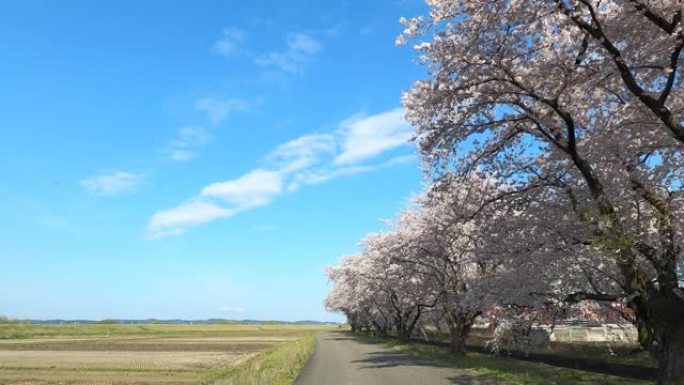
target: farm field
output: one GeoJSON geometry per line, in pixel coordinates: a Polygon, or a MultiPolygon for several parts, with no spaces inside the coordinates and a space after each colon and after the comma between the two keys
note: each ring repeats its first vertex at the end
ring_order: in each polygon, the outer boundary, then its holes
{"type": "Polygon", "coordinates": [[[242,364],[285,346],[310,337],[323,330],[329,330],[331,326],[270,324],[266,325],[221,324],[201,325],[179,325],[157,324],[127,325],[46,325],[0,324],[0,384],[194,384],[219,382],[242,364]]]}

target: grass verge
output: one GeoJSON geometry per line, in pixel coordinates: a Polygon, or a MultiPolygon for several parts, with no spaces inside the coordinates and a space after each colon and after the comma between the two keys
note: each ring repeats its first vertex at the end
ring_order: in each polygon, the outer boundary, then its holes
{"type": "Polygon", "coordinates": [[[286,343],[258,354],[254,357],[235,367],[224,369],[210,373],[202,382],[203,384],[224,385],[291,385],[312,352],[314,345],[314,336],[311,335],[291,342],[286,343]]]}
{"type": "Polygon", "coordinates": [[[491,356],[477,353],[469,353],[463,357],[452,356],[445,348],[425,345],[401,343],[391,340],[362,336],[361,338],[382,344],[395,350],[430,358],[455,368],[474,370],[478,373],[493,380],[496,384],[505,385],[594,385],[598,384],[607,385],[646,385],[651,383],[647,381],[641,381],[584,371],[562,368],[544,364],[491,356]]]}

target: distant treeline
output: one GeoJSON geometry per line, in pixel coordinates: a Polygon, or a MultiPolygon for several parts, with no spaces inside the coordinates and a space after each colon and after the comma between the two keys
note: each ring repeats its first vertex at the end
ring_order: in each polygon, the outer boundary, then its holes
{"type": "Polygon", "coordinates": [[[13,324],[25,322],[29,322],[28,321],[24,321],[14,320],[4,316],[0,316],[0,324],[13,324]]]}
{"type": "Polygon", "coordinates": [[[0,324],[13,323],[48,324],[245,324],[249,325],[254,324],[260,325],[277,324],[305,325],[310,324],[331,324],[336,325],[339,323],[331,322],[324,322],[307,320],[290,322],[288,321],[266,320],[237,320],[217,319],[195,320],[172,319],[170,320],[148,319],[141,320],[121,319],[85,320],[66,320],[62,319],[44,320],[13,320],[4,316],[0,316],[0,324]]]}

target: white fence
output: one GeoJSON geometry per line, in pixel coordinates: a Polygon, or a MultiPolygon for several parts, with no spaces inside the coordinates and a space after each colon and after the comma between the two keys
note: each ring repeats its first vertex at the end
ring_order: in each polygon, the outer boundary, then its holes
{"type": "Polygon", "coordinates": [[[600,326],[587,326],[557,325],[551,331],[551,327],[541,327],[541,329],[546,329],[547,333],[550,333],[549,338],[550,341],[566,342],[612,342],[635,343],[638,337],[638,333],[635,327],[631,325],[605,324],[600,326]]]}

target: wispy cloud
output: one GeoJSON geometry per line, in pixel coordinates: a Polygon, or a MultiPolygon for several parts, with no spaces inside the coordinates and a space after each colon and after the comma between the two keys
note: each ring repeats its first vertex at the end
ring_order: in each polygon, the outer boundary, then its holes
{"type": "Polygon", "coordinates": [[[333,37],[339,37],[343,35],[345,31],[345,23],[343,22],[338,22],[328,28],[324,31],[326,35],[333,37]]]}
{"type": "Polygon", "coordinates": [[[344,139],[342,146],[343,150],[335,160],[335,164],[354,164],[371,158],[381,153],[406,144],[413,134],[413,127],[403,119],[403,109],[396,109],[383,113],[365,117],[356,116],[342,123],[341,129],[344,139]]]}
{"type": "Polygon", "coordinates": [[[203,188],[199,196],[206,199],[216,199],[224,202],[230,205],[233,211],[241,211],[247,209],[265,205],[271,202],[271,200],[283,191],[283,186],[282,175],[276,171],[272,171],[257,169],[236,179],[211,184],[203,188]]]}
{"type": "Polygon", "coordinates": [[[381,165],[382,168],[408,164],[415,162],[417,158],[415,154],[410,154],[412,155],[403,155],[394,157],[383,163],[381,165]]]}
{"type": "Polygon", "coordinates": [[[303,185],[314,185],[330,181],[342,177],[378,171],[382,169],[410,163],[416,160],[416,155],[403,155],[397,156],[381,163],[369,165],[358,165],[337,167],[323,168],[312,170],[308,170],[293,175],[291,181],[287,186],[287,191],[292,192],[297,190],[303,185]]]}
{"type": "Polygon", "coordinates": [[[246,100],[235,98],[225,99],[210,97],[206,97],[197,100],[193,103],[196,110],[206,113],[211,124],[219,124],[227,118],[231,112],[247,109],[249,104],[246,100]]]}
{"type": "Polygon", "coordinates": [[[323,50],[323,44],[308,34],[302,33],[293,33],[286,36],[286,49],[282,51],[272,51],[260,56],[255,59],[256,64],[265,67],[275,67],[286,73],[301,75],[313,56],[323,50]]]}
{"type": "Polygon", "coordinates": [[[169,158],[176,161],[187,161],[196,157],[198,149],[208,144],[212,140],[212,136],[203,126],[196,126],[185,126],[179,129],[175,138],[168,142],[167,146],[160,150],[164,153],[168,154],[169,158]]]}
{"type": "Polygon", "coordinates": [[[157,212],[152,217],[147,227],[148,236],[152,238],[159,238],[178,234],[184,232],[187,228],[217,219],[230,217],[240,212],[268,204],[283,191],[282,175],[276,172],[258,169],[234,179],[210,184],[203,188],[197,196],[175,207],[157,212]]]}
{"type": "Polygon", "coordinates": [[[416,160],[414,155],[403,155],[369,164],[362,163],[407,143],[410,135],[402,118],[402,110],[392,110],[387,112],[369,116],[356,115],[343,121],[333,132],[304,135],[278,146],[263,159],[263,166],[236,178],[207,185],[194,197],[176,207],[154,213],[148,225],[148,233],[153,238],[179,234],[191,227],[217,219],[229,217],[244,211],[267,205],[284,193],[297,191],[301,186],[320,184],[337,178],[375,171],[416,160]]]}
{"type": "MultiPolygon", "coordinates": [[[[231,27],[223,30],[220,38],[212,46],[214,52],[226,58],[241,57],[247,58],[263,68],[272,68],[288,74],[302,75],[313,57],[324,49],[323,43],[308,33],[299,32],[286,34],[284,39],[285,47],[281,49],[261,53],[248,49],[245,45],[248,39],[248,33],[242,29],[231,27]]],[[[325,31],[327,35],[332,36],[340,33],[341,27],[337,26],[325,31]]]]}
{"type": "Polygon", "coordinates": [[[175,235],[182,233],[189,227],[194,226],[217,219],[229,217],[235,214],[235,212],[218,206],[209,202],[197,199],[192,199],[177,206],[171,209],[159,211],[154,214],[150,220],[148,226],[148,235],[152,238],[158,238],[175,235]]]}
{"type": "Polygon", "coordinates": [[[287,191],[292,192],[296,191],[303,185],[314,185],[329,181],[340,177],[347,176],[374,171],[377,168],[374,166],[351,166],[353,167],[331,168],[324,168],[308,170],[294,174],[291,181],[287,187],[287,191]]]}
{"type": "Polygon", "coordinates": [[[230,57],[241,54],[243,51],[243,46],[248,37],[247,31],[237,28],[224,28],[221,38],[214,42],[213,46],[213,50],[220,55],[224,57],[230,57]]]}
{"type": "Polygon", "coordinates": [[[80,185],[90,194],[98,196],[113,196],[133,192],[145,181],[145,175],[140,173],[135,173],[119,171],[117,172],[107,173],[93,176],[80,181],[80,185]]]}
{"type": "Polygon", "coordinates": [[[308,168],[315,164],[319,163],[325,156],[336,151],[337,145],[335,136],[331,134],[311,134],[302,136],[278,146],[266,159],[281,172],[288,173],[308,168]]]}

